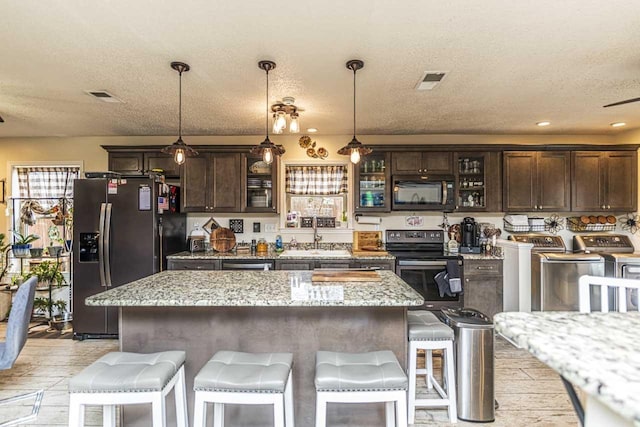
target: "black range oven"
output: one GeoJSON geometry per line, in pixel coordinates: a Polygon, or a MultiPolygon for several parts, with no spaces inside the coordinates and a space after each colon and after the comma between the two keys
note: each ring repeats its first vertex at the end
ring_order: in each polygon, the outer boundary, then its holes
{"type": "Polygon", "coordinates": [[[463,294],[459,293],[449,296],[445,295],[441,298],[438,286],[435,280],[436,275],[446,269],[448,260],[457,260],[460,267],[462,262],[457,255],[445,255],[444,250],[444,232],[440,230],[386,230],[386,250],[396,257],[396,273],[425,299],[424,305],[420,307],[413,307],[413,309],[423,309],[435,311],[445,307],[458,308],[463,308],[463,294]]]}

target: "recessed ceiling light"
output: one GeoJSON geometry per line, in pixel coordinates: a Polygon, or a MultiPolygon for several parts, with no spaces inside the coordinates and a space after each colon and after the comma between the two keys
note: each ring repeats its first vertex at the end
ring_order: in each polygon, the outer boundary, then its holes
{"type": "Polygon", "coordinates": [[[319,130],[316,128],[309,128],[308,127],[307,132],[311,133],[315,133],[319,130]]]}
{"type": "Polygon", "coordinates": [[[616,123],[611,123],[610,126],[615,127],[621,127],[626,125],[626,123],[624,122],[614,122],[616,123]]]}
{"type": "Polygon", "coordinates": [[[548,126],[552,123],[548,121],[540,121],[542,122],[537,122],[536,125],[540,127],[548,126]]]}

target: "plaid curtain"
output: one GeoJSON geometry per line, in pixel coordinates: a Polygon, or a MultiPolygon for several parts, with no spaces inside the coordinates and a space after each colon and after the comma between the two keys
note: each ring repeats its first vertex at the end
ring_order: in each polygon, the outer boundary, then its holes
{"type": "Polygon", "coordinates": [[[59,202],[56,199],[73,197],[73,180],[79,177],[79,167],[17,167],[19,190],[19,197],[38,200],[43,209],[48,209],[59,202]],[[37,199],[51,198],[53,200],[39,200],[37,199]]]}
{"type": "Polygon", "coordinates": [[[332,166],[287,166],[285,171],[286,179],[285,191],[290,194],[309,195],[327,195],[342,194],[347,192],[347,167],[342,165],[332,166]]]}

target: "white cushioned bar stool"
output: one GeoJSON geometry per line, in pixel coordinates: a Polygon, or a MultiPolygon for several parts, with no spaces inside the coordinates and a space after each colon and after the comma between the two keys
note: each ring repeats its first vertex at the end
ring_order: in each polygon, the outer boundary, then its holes
{"type": "Polygon", "coordinates": [[[152,403],[152,411],[153,427],[164,427],[166,423],[165,397],[174,388],[178,427],[188,427],[188,421],[184,369],[185,351],[166,351],[147,354],[120,352],[112,352],[105,355],[84,369],[70,380],[69,385],[70,398],[69,419],[69,427],[84,426],[84,406],[89,405],[103,405],[103,426],[116,427],[116,405],[152,403]]]}
{"type": "Polygon", "coordinates": [[[408,311],[409,368],[409,397],[408,412],[409,423],[415,423],[415,407],[439,407],[444,406],[448,408],[449,419],[451,423],[457,423],[456,389],[453,353],[454,332],[450,327],[440,321],[432,312],[421,310],[417,311],[408,311]],[[416,399],[416,375],[425,375],[428,390],[435,388],[440,397],[439,399],[430,398],[416,399]],[[434,377],[432,358],[432,350],[440,350],[444,352],[442,369],[444,388],[434,377]],[[426,369],[417,369],[417,353],[420,349],[425,350],[425,361],[426,369]]]}
{"type": "Polygon", "coordinates": [[[218,351],[196,375],[194,382],[195,397],[194,420],[194,427],[204,427],[206,422],[206,403],[213,403],[213,410],[214,427],[222,427],[224,423],[224,404],[272,404],[274,411],[274,427],[294,427],[294,419],[293,396],[291,373],[293,358],[292,353],[248,353],[229,351],[218,351]]]}
{"type": "Polygon", "coordinates": [[[316,401],[316,427],[326,427],[326,409],[327,403],[360,403],[385,402],[386,426],[407,427],[407,398],[406,394],[408,379],[394,354],[390,351],[380,351],[364,353],[346,353],[319,351],[316,355],[316,363],[315,386],[317,394],[316,401]]]}

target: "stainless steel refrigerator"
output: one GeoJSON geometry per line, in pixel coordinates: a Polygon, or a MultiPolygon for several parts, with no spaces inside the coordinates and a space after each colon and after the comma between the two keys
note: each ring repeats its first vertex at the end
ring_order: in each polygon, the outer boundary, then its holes
{"type": "MultiPolygon", "coordinates": [[[[118,337],[118,309],[110,307],[87,307],[84,298],[156,273],[166,268],[166,256],[186,249],[186,215],[172,212],[165,195],[169,197],[166,186],[153,177],[143,177],[137,176],[119,180],[103,179],[79,179],[74,181],[74,220],[73,243],[74,252],[73,273],[73,311],[74,339],[108,337],[118,337]]],[[[175,189],[170,190],[172,196],[175,189]]]]}

